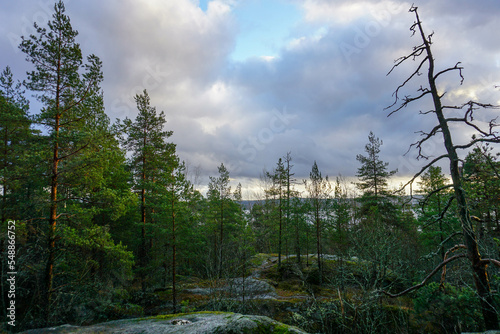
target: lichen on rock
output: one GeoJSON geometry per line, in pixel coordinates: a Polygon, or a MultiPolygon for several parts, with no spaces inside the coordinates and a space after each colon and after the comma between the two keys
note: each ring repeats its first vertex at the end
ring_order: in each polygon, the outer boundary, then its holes
{"type": "Polygon", "coordinates": [[[249,334],[258,333],[285,334],[283,333],[298,334],[308,334],[296,327],[286,325],[267,317],[251,315],[244,315],[235,313],[215,312],[199,312],[191,313],[159,316],[147,318],[112,321],[95,325],[82,327],[65,325],[56,327],[31,330],[24,332],[26,334],[45,334],[54,333],[58,334],[75,333],[85,334],[96,333],[104,333],[151,334],[155,333],[166,334],[172,333],[181,334],[228,334],[245,333],[249,334]]]}

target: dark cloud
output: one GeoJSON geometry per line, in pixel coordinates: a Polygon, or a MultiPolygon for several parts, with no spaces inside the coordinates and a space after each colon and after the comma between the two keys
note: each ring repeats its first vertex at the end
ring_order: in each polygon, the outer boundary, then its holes
{"type": "MultiPolygon", "coordinates": [[[[221,162],[228,166],[232,176],[249,184],[261,174],[263,168],[272,169],[278,158],[292,151],[297,178],[307,177],[315,159],[324,174],[354,176],[358,167],[356,155],[362,153],[370,130],[384,141],[381,157],[404,176],[414,172],[422,163],[414,159],[414,153],[404,154],[411,143],[418,139],[418,130],[429,129],[436,122],[430,117],[418,115],[418,110],[428,110],[429,104],[416,104],[389,118],[384,108],[394,102],[392,92],[413,70],[416,63],[408,63],[386,76],[396,58],[408,53],[419,40],[408,31],[415,18],[408,11],[411,3],[395,1],[369,1],[289,0],[302,8],[303,18],[290,32],[290,42],[282,47],[277,58],[255,57],[242,62],[232,62],[230,55],[234,48],[239,26],[232,12],[233,1],[211,1],[206,13],[198,8],[195,1],[146,1],[90,0],[85,2],[67,1],[67,11],[80,34],[79,39],[84,53],[94,53],[103,59],[105,79],[103,86],[107,111],[111,118],[135,117],[134,95],[147,88],[154,105],[165,112],[180,156],[194,166],[201,165],[204,174],[215,175],[221,162]]],[[[444,77],[440,88],[448,91],[446,103],[460,103],[475,98],[492,103],[500,103],[499,91],[494,86],[500,83],[500,36],[497,32],[500,3],[490,0],[480,2],[420,0],[416,2],[428,34],[434,31],[434,47],[437,64],[442,68],[463,62],[466,79],[461,87],[456,74],[444,77]]],[[[17,49],[18,37],[29,33],[33,20],[45,22],[52,10],[50,1],[19,0],[1,3],[0,24],[1,67],[10,65],[20,78],[29,66],[17,49]]],[[[427,146],[430,155],[438,155],[442,149],[437,138],[427,146]]],[[[402,92],[409,95],[418,85],[418,81],[402,92]]],[[[463,141],[469,134],[457,129],[457,134],[463,133],[463,141]]],[[[494,116],[491,112],[484,119],[494,116]]]]}

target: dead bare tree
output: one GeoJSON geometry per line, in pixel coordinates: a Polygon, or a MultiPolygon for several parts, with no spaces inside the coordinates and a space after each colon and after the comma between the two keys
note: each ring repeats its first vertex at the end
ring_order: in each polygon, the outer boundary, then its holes
{"type": "Polygon", "coordinates": [[[495,119],[485,123],[477,122],[474,118],[474,114],[478,109],[497,108],[493,105],[470,101],[461,105],[444,105],[444,92],[439,94],[436,81],[449,72],[458,72],[461,85],[464,79],[462,72],[463,67],[459,63],[440,71],[436,71],[434,58],[431,49],[433,33],[429,35],[425,34],[416,7],[412,6],[409,11],[415,14],[416,20],[410,28],[412,35],[418,35],[421,39],[422,43],[414,47],[411,53],[397,59],[389,74],[396,68],[408,60],[416,61],[418,65],[414,71],[394,92],[395,102],[387,108],[391,110],[389,116],[403,109],[413,102],[421,100],[427,97],[432,97],[434,109],[420,114],[434,114],[439,122],[428,132],[420,131],[422,138],[409,147],[417,149],[418,159],[422,158],[430,161],[404,186],[411,186],[416,179],[431,166],[446,158],[449,162],[454,198],[457,204],[457,214],[461,224],[463,239],[463,245],[454,246],[447,254],[462,248],[466,249],[466,253],[458,254],[443,260],[421,283],[407,289],[401,293],[393,294],[383,291],[387,296],[397,297],[424,286],[431,277],[438,273],[441,269],[445,270],[447,264],[459,258],[468,258],[473,274],[476,289],[479,296],[486,329],[499,329],[498,315],[494,305],[487,272],[488,264],[500,265],[499,261],[492,259],[483,259],[479,253],[478,243],[469,212],[459,168],[460,159],[458,153],[462,150],[472,147],[477,143],[483,142],[500,143],[499,133],[495,129],[498,125],[495,119]],[[423,153],[423,144],[440,133],[443,137],[446,153],[432,159],[423,153]],[[475,133],[468,143],[460,145],[454,144],[450,128],[450,124],[459,124],[472,129],[475,133]],[[414,96],[408,96],[400,97],[402,89],[408,85],[412,80],[421,75],[427,68],[427,82],[425,86],[420,86],[414,96]],[[463,117],[451,117],[450,113],[454,111],[456,113],[462,111],[463,117]]]}

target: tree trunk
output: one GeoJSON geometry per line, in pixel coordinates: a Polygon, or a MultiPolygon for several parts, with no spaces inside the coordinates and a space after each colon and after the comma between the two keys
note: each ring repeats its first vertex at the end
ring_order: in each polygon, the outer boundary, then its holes
{"type": "Polygon", "coordinates": [[[172,211],[172,291],[173,313],[177,313],[177,307],[176,284],[176,231],[175,222],[174,199],[174,195],[172,195],[171,209],[172,211]]]}
{"type": "Polygon", "coordinates": [[[434,72],[434,61],[429,42],[424,35],[417,15],[417,20],[427,53],[429,64],[428,79],[434,104],[436,114],[442,131],[445,147],[447,151],[450,164],[450,171],[458,207],[458,214],[461,224],[468,255],[474,275],[475,285],[480,299],[484,321],[487,329],[498,329],[498,317],[493,305],[493,300],[487,275],[486,268],[486,264],[482,261],[478,246],[477,239],[472,226],[466,200],[466,195],[462,185],[462,181],[458,164],[459,160],[458,155],[452,141],[452,138],[448,123],[444,115],[439,93],[436,86],[434,72]]]}
{"type": "Polygon", "coordinates": [[[279,204],[279,231],[278,250],[278,269],[281,269],[281,264],[282,244],[282,198],[281,187],[281,183],[280,181],[280,185],[279,204]]]}
{"type": "Polygon", "coordinates": [[[320,222],[321,224],[319,213],[319,208],[320,202],[319,204],[319,199],[317,199],[315,216],[316,214],[316,229],[317,249],[317,259],[319,275],[319,283],[321,286],[322,282],[322,271],[321,252],[321,230],[320,222]]]}
{"type": "Polygon", "coordinates": [[[55,254],[55,247],[57,216],[58,176],[59,154],[59,142],[60,120],[61,116],[60,109],[61,77],[61,60],[59,57],[57,68],[56,96],[55,105],[55,112],[56,110],[54,129],[54,142],[51,179],[51,189],[48,238],[48,255],[45,272],[45,287],[46,319],[47,325],[50,321],[51,308],[53,288],[55,254]]]}
{"type": "Polygon", "coordinates": [[[221,196],[220,201],[221,199],[220,212],[220,235],[219,256],[219,270],[218,272],[219,278],[222,278],[223,266],[223,227],[224,211],[224,207],[223,203],[224,199],[222,196],[222,190],[221,192],[221,196]]]}
{"type": "Polygon", "coordinates": [[[145,184],[146,180],[146,161],[145,150],[147,142],[146,135],[146,131],[144,131],[143,143],[142,168],[141,179],[142,177],[141,196],[141,244],[139,252],[139,263],[142,270],[140,275],[140,279],[142,291],[146,291],[145,276],[143,271],[146,266],[146,258],[147,254],[146,249],[146,192],[145,184]]]}
{"type": "Polygon", "coordinates": [[[45,285],[46,320],[49,324],[52,299],[54,271],[55,253],[55,237],[57,218],[57,203],[58,181],[59,148],[58,140],[60,117],[60,115],[57,115],[55,128],[56,138],[53,151],[52,171],[51,182],[51,191],[49,220],[48,243],[48,257],[45,272],[45,285]]]}
{"type": "Polygon", "coordinates": [[[301,256],[300,243],[299,224],[299,220],[297,215],[295,218],[296,222],[295,227],[295,239],[296,246],[295,244],[296,256],[296,260],[298,265],[301,266],[301,256]]]}

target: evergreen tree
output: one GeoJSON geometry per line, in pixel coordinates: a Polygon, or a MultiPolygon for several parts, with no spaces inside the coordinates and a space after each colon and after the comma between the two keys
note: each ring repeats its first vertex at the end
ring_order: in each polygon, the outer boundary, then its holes
{"type": "Polygon", "coordinates": [[[167,187],[172,180],[164,176],[171,175],[179,163],[175,154],[175,144],[166,141],[174,133],[164,129],[166,121],[164,112],[157,113],[156,108],[151,106],[149,94],[144,90],[142,94],[136,94],[135,99],[139,113],[134,121],[126,118],[121,126],[124,132],[121,138],[122,146],[130,152],[129,164],[133,179],[133,187],[139,196],[140,206],[140,243],[138,253],[138,270],[140,282],[144,291],[146,287],[146,273],[153,241],[154,213],[158,200],[157,196],[158,190],[167,187]]]}
{"type": "MultiPolygon", "coordinates": [[[[173,308],[173,312],[177,313],[178,309],[177,294],[177,263],[178,253],[183,247],[187,247],[188,240],[183,240],[184,244],[179,243],[179,229],[182,233],[186,228],[185,223],[188,219],[188,211],[187,204],[191,195],[194,191],[192,185],[186,178],[185,172],[186,168],[184,163],[178,165],[171,175],[165,175],[166,180],[164,182],[166,186],[163,193],[164,197],[160,202],[163,204],[158,207],[160,211],[159,216],[162,217],[161,221],[167,221],[166,231],[164,239],[167,241],[166,246],[170,246],[171,250],[172,298],[173,308]]],[[[167,261],[164,259],[165,270],[166,272],[167,261]]],[[[168,250],[165,250],[165,254],[168,254],[168,250]]],[[[162,256],[165,259],[168,257],[162,256]]]]}
{"type": "Polygon", "coordinates": [[[348,190],[342,177],[340,176],[336,178],[334,189],[334,201],[333,205],[334,221],[334,235],[331,239],[334,241],[336,252],[341,255],[345,255],[347,249],[349,244],[348,236],[348,232],[353,210],[352,200],[349,197],[348,190]]]}
{"type": "Polygon", "coordinates": [[[283,250],[282,245],[284,225],[284,216],[286,196],[286,191],[288,187],[287,182],[287,170],[283,162],[282,158],[279,158],[276,166],[273,173],[267,173],[267,177],[272,180],[272,184],[271,188],[267,190],[268,194],[274,198],[274,204],[276,211],[277,215],[278,227],[278,268],[281,268],[281,259],[283,250]]]}
{"type": "Polygon", "coordinates": [[[479,147],[475,147],[466,157],[463,168],[464,186],[466,190],[471,213],[476,218],[474,219],[478,233],[481,238],[486,234],[497,236],[500,229],[500,222],[499,218],[500,208],[500,162],[497,161],[498,154],[493,153],[493,148],[485,144],[479,147]]]}
{"type": "Polygon", "coordinates": [[[294,232],[294,245],[297,263],[300,267],[302,264],[302,256],[304,251],[308,255],[307,251],[303,249],[306,248],[307,250],[306,237],[308,226],[308,222],[307,215],[309,211],[309,207],[307,202],[302,200],[299,193],[297,191],[291,199],[290,208],[290,216],[288,220],[293,226],[294,232]]]}
{"type": "Polygon", "coordinates": [[[47,174],[50,180],[48,184],[50,192],[48,222],[48,252],[45,271],[45,298],[47,321],[51,311],[54,288],[54,268],[56,260],[56,226],[61,217],[60,204],[66,196],[60,187],[66,174],[80,168],[73,164],[87,150],[91,150],[102,135],[93,128],[94,123],[105,119],[102,103],[102,94],[99,86],[102,79],[101,64],[100,59],[93,55],[87,56],[87,63],[84,64],[80,47],[76,42],[77,32],[72,28],[69,17],[65,13],[65,6],[61,0],[55,4],[53,18],[48,24],[48,28],[43,28],[34,23],[36,34],[27,38],[23,37],[20,49],[26,54],[27,60],[33,64],[35,69],[27,74],[26,88],[39,93],[37,97],[44,107],[35,118],[36,123],[46,127],[48,134],[43,150],[45,154],[44,160],[49,161],[47,174]]]}
{"type": "Polygon", "coordinates": [[[305,187],[309,194],[309,199],[312,211],[313,220],[316,232],[316,245],[317,259],[319,274],[319,283],[322,284],[323,272],[322,259],[321,261],[322,251],[322,234],[324,227],[324,220],[329,213],[330,199],[330,195],[333,190],[330,182],[328,176],[323,178],[315,160],[310,173],[309,180],[304,180],[305,187]]]}
{"type": "Polygon", "coordinates": [[[362,205],[360,211],[361,216],[365,216],[370,215],[377,219],[381,217],[388,222],[394,222],[395,209],[390,201],[391,194],[388,190],[388,181],[390,177],[396,173],[396,170],[392,171],[387,170],[389,164],[380,160],[380,147],[384,143],[371,132],[368,137],[369,142],[365,147],[366,156],[359,154],[355,157],[361,164],[356,175],[361,181],[355,184],[363,193],[361,200],[362,205]]]}
{"type": "Polygon", "coordinates": [[[445,243],[445,240],[455,231],[459,229],[458,223],[451,210],[445,209],[448,206],[453,205],[449,181],[442,172],[441,168],[437,166],[431,166],[428,170],[421,175],[421,179],[419,183],[420,188],[418,193],[424,196],[419,202],[419,214],[420,228],[422,232],[421,236],[426,246],[430,247],[433,252],[437,246],[441,262],[444,258],[446,250],[453,246],[456,242],[452,240],[445,243]]]}
{"type": "Polygon", "coordinates": [[[218,167],[219,177],[210,177],[209,187],[207,195],[209,203],[209,209],[215,224],[213,228],[213,251],[215,270],[215,277],[221,278],[223,274],[225,254],[225,249],[224,245],[225,239],[225,235],[224,228],[227,223],[229,210],[228,206],[231,199],[231,188],[229,185],[229,172],[226,168],[223,163],[218,167]]]}
{"type": "Polygon", "coordinates": [[[33,130],[30,129],[31,121],[28,115],[28,102],[23,95],[24,91],[21,88],[21,83],[14,84],[13,75],[9,67],[6,67],[0,76],[0,174],[2,191],[1,208],[1,226],[4,226],[6,219],[21,219],[20,214],[22,211],[20,202],[21,198],[15,195],[19,193],[21,185],[29,176],[28,172],[29,170],[26,161],[28,146],[33,143],[33,130]]]}
{"type": "Polygon", "coordinates": [[[356,158],[361,164],[357,173],[360,182],[354,184],[364,193],[358,200],[361,206],[357,209],[357,217],[359,224],[355,224],[351,230],[350,237],[352,244],[352,249],[355,255],[367,260],[365,274],[358,282],[362,288],[370,290],[379,288],[383,285],[388,273],[388,269],[401,261],[401,255],[398,247],[406,238],[407,227],[401,224],[402,214],[395,204],[397,201],[388,189],[389,178],[397,172],[388,170],[388,164],[380,159],[380,147],[384,143],[371,132],[368,137],[369,141],[365,148],[366,156],[359,154],[356,158]]]}
{"type": "Polygon", "coordinates": [[[299,232],[297,228],[293,229],[291,224],[292,208],[291,206],[293,198],[298,196],[299,192],[295,190],[293,185],[297,181],[294,177],[295,173],[292,173],[292,169],[294,165],[291,164],[292,160],[291,152],[286,152],[288,153],[284,156],[285,178],[286,176],[285,185],[286,185],[285,196],[286,203],[285,210],[285,222],[284,226],[285,234],[285,245],[286,255],[289,256],[289,243],[295,242],[295,249],[297,258],[297,262],[300,263],[300,250],[297,254],[297,250],[301,247],[299,245],[300,241],[299,232]]]}

